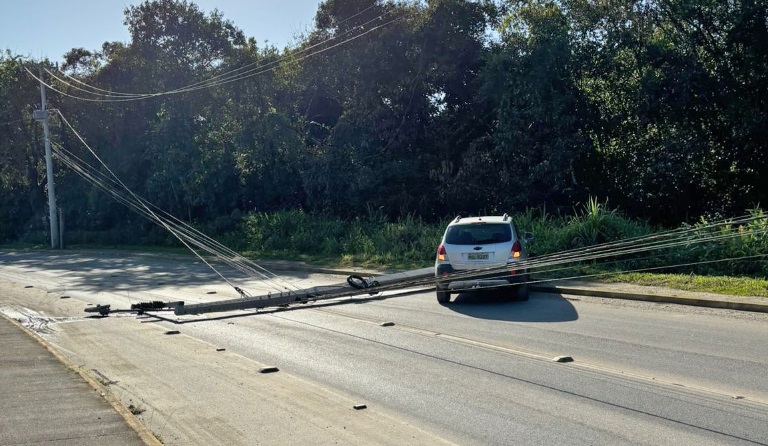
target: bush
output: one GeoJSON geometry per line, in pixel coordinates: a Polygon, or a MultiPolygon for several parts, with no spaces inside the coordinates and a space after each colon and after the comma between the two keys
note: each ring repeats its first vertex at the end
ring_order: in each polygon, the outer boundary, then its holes
{"type": "Polygon", "coordinates": [[[747,217],[734,220],[725,223],[709,221],[703,218],[697,224],[690,227],[695,237],[689,245],[682,247],[676,255],[675,260],[680,263],[698,263],[687,268],[692,272],[705,275],[727,275],[761,277],[768,277],[768,263],[763,255],[768,252],[768,223],[762,208],[749,209],[747,217]],[[696,243],[697,240],[715,239],[714,240],[696,243]]]}
{"type": "Polygon", "coordinates": [[[391,223],[380,214],[372,213],[349,220],[345,220],[324,216],[311,216],[301,211],[280,211],[273,213],[250,213],[244,219],[242,228],[248,251],[260,256],[275,257],[329,259],[342,259],[344,263],[371,264],[388,264],[394,266],[422,264],[431,261],[443,230],[435,225],[428,225],[419,218],[410,215],[391,223]]]}

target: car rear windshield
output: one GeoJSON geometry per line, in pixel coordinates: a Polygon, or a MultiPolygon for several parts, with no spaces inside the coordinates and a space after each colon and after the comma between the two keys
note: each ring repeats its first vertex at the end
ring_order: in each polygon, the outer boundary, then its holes
{"type": "Polygon", "coordinates": [[[502,243],[511,241],[512,235],[510,224],[479,223],[474,224],[449,226],[445,239],[446,244],[465,245],[470,245],[496,243],[502,243]]]}

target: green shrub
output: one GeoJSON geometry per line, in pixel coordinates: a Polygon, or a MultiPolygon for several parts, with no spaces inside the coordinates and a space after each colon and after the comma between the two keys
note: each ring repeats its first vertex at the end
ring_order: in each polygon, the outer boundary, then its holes
{"type": "Polygon", "coordinates": [[[250,213],[244,218],[242,229],[246,242],[247,250],[258,256],[269,257],[313,258],[368,265],[372,264],[397,266],[422,264],[431,260],[442,233],[442,228],[427,224],[417,217],[409,216],[390,223],[382,215],[369,211],[367,215],[345,220],[324,216],[310,216],[302,211],[283,211],[272,213],[250,213]]]}

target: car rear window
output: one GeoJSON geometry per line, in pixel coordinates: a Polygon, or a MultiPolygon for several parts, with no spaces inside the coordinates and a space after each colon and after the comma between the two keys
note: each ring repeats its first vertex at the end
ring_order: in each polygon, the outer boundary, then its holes
{"type": "Polygon", "coordinates": [[[496,243],[502,243],[511,241],[512,235],[510,224],[480,223],[475,224],[457,225],[449,227],[446,235],[445,242],[449,244],[462,245],[470,245],[496,243]]]}

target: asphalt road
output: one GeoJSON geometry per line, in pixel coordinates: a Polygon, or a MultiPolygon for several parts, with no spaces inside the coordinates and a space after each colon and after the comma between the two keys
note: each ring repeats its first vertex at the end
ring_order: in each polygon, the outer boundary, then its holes
{"type": "MultiPolygon", "coordinates": [[[[673,444],[677,445],[768,444],[768,347],[768,315],[596,298],[533,294],[528,302],[508,302],[503,292],[494,295],[462,294],[449,306],[438,305],[432,292],[413,291],[402,295],[346,299],[272,311],[231,313],[143,320],[163,330],[172,330],[262,364],[276,365],[282,373],[364,404],[431,434],[437,439],[462,444],[673,444]],[[553,357],[571,355],[573,363],[552,362],[553,357]]],[[[124,306],[139,300],[180,299],[195,302],[236,297],[201,265],[150,256],[57,255],[0,253],[0,281],[45,289],[48,295],[71,295],[67,309],[57,308],[63,314],[75,306],[102,303],[124,306]]],[[[110,342],[106,329],[110,319],[70,319],[62,316],[46,321],[46,330],[56,323],[100,325],[101,344],[110,342]]],[[[297,287],[338,282],[344,277],[325,277],[302,273],[285,274],[297,287]]],[[[22,312],[46,305],[44,298],[5,302],[0,298],[5,313],[22,312]]],[[[74,332],[63,328],[48,336],[71,351],[78,349],[74,332]]],[[[133,387],[129,395],[141,397],[148,406],[162,405],[133,387]]],[[[77,352],[78,360],[88,363],[87,352],[77,352]]],[[[190,367],[202,367],[200,359],[190,358],[190,367]]],[[[139,327],[123,324],[126,330],[138,331],[139,327]]],[[[252,290],[265,285],[250,281],[252,290]]],[[[131,383],[127,371],[120,381],[131,383]]],[[[183,374],[168,379],[184,381],[183,374]]],[[[109,373],[122,373],[116,365],[109,373]]]]}

